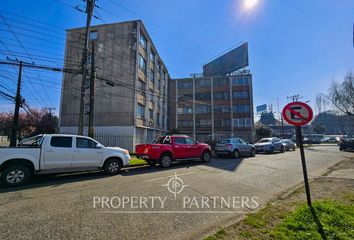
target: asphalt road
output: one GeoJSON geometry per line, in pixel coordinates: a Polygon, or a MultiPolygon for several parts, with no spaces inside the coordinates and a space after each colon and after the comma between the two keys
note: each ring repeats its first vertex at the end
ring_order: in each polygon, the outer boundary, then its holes
{"type": "MultiPolygon", "coordinates": [[[[281,154],[259,154],[254,158],[226,159],[214,158],[210,164],[195,162],[176,163],[168,170],[147,166],[125,169],[121,175],[107,176],[100,172],[42,176],[36,176],[31,183],[22,188],[10,189],[0,189],[0,239],[161,239],[200,239],[209,231],[219,226],[238,219],[248,212],[260,207],[303,181],[302,169],[298,150],[281,154]]],[[[354,157],[354,153],[339,152],[337,146],[320,146],[306,149],[309,178],[317,177],[328,171],[328,168],[347,158],[354,157]]]]}

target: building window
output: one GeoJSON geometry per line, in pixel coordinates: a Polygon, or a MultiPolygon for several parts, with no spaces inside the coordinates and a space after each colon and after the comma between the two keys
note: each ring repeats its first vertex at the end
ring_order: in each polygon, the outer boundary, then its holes
{"type": "Polygon", "coordinates": [[[161,71],[161,65],[159,61],[157,64],[157,72],[160,73],[161,71]]]}
{"type": "Polygon", "coordinates": [[[211,119],[200,119],[200,120],[196,122],[196,126],[199,127],[210,127],[211,125],[211,119]]]}
{"type": "Polygon", "coordinates": [[[229,78],[215,78],[213,82],[213,86],[215,87],[219,87],[228,86],[229,84],[229,78]]]}
{"type": "Polygon", "coordinates": [[[137,106],[137,116],[140,118],[145,118],[145,106],[141,104],[138,103],[137,106]]]}
{"type": "Polygon", "coordinates": [[[236,118],[238,119],[233,119],[233,127],[250,127],[251,125],[251,119],[249,118],[236,118]]]}
{"type": "Polygon", "coordinates": [[[233,86],[242,85],[247,85],[249,84],[248,79],[247,77],[242,77],[240,78],[232,79],[232,84],[233,86]]]}
{"type": "Polygon", "coordinates": [[[143,95],[145,95],[145,82],[139,78],[138,83],[138,91],[143,95]]]}
{"type": "Polygon", "coordinates": [[[157,112],[156,123],[159,127],[160,125],[160,114],[158,113],[157,112]]]}
{"type": "Polygon", "coordinates": [[[161,82],[160,78],[157,78],[157,82],[158,86],[157,85],[159,91],[161,88],[161,82]]]}
{"type": "Polygon", "coordinates": [[[218,93],[214,93],[214,99],[223,100],[229,99],[229,92],[216,92],[218,93]]]}
{"type": "Polygon", "coordinates": [[[148,94],[148,97],[149,101],[153,103],[154,101],[154,95],[152,91],[150,90],[148,94]]]}
{"type": "Polygon", "coordinates": [[[211,98],[211,94],[210,92],[208,93],[196,93],[195,95],[195,99],[200,100],[210,100],[211,98]]]}
{"type": "Polygon", "coordinates": [[[191,81],[178,81],[178,88],[183,89],[192,89],[193,87],[193,82],[191,81]]]}
{"type": "Polygon", "coordinates": [[[223,106],[215,106],[214,108],[214,112],[219,113],[230,113],[230,106],[225,105],[223,106]]]}
{"type": "Polygon", "coordinates": [[[141,46],[142,46],[145,50],[147,46],[147,42],[145,37],[143,33],[141,31],[140,33],[140,37],[139,42],[141,46]]]}
{"type": "Polygon", "coordinates": [[[215,119],[214,123],[215,127],[220,127],[218,128],[223,127],[223,128],[226,127],[231,127],[231,120],[229,119],[215,119]]]}
{"type": "Polygon", "coordinates": [[[154,113],[152,109],[149,109],[149,119],[152,120],[153,120],[153,117],[154,113]]]}
{"type": "Polygon", "coordinates": [[[192,107],[181,107],[183,108],[178,108],[177,112],[179,113],[177,114],[191,114],[192,112],[192,107]]]}
{"type": "Polygon", "coordinates": [[[152,84],[154,84],[155,75],[155,71],[154,73],[153,69],[150,68],[150,70],[149,79],[152,84]]]}
{"type": "Polygon", "coordinates": [[[211,110],[210,106],[204,105],[198,105],[200,106],[196,106],[195,111],[197,114],[208,113],[212,112],[211,111],[211,110]]]}
{"type": "Polygon", "coordinates": [[[139,55],[139,67],[146,75],[146,61],[142,55],[140,53],[139,55]]]}
{"type": "Polygon", "coordinates": [[[201,87],[199,88],[206,87],[210,87],[211,83],[210,79],[196,79],[196,87],[201,87]]]}
{"type": "Polygon", "coordinates": [[[236,99],[239,98],[244,98],[242,99],[247,98],[249,97],[249,92],[247,91],[235,91],[233,92],[233,96],[234,100],[236,97],[236,99]]]}
{"type": "Polygon", "coordinates": [[[191,127],[193,126],[193,122],[190,120],[178,120],[178,126],[181,127],[191,127]]]}
{"type": "Polygon", "coordinates": [[[97,31],[91,31],[89,35],[89,39],[92,40],[96,40],[97,38],[97,31]]]}
{"type": "Polygon", "coordinates": [[[233,107],[233,111],[236,113],[246,113],[250,112],[250,106],[248,105],[242,104],[240,105],[234,105],[233,107]]]}
{"type": "Polygon", "coordinates": [[[150,52],[149,57],[151,62],[154,63],[155,61],[155,54],[152,49],[151,51],[150,49],[150,52]]]}
{"type": "Polygon", "coordinates": [[[167,74],[164,70],[163,73],[163,80],[165,84],[167,80],[167,74]]]}

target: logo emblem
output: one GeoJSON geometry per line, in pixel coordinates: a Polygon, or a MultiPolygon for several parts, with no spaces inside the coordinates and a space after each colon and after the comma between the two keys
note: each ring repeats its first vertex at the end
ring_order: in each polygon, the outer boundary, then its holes
{"type": "Polygon", "coordinates": [[[166,184],[162,185],[163,186],[167,187],[167,190],[174,195],[175,199],[177,198],[177,194],[181,193],[184,189],[184,188],[188,186],[189,185],[185,185],[182,179],[178,177],[176,171],[175,174],[172,178],[170,178],[166,184]]]}

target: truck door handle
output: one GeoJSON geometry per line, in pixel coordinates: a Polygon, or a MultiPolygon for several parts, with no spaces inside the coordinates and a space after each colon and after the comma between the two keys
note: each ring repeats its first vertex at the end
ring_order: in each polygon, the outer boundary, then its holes
{"type": "Polygon", "coordinates": [[[49,150],[45,151],[47,152],[53,152],[53,150],[51,149],[49,150]]]}

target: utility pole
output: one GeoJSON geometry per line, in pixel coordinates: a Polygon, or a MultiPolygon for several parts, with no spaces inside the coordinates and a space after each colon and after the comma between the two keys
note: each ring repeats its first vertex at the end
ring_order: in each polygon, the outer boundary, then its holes
{"type": "Polygon", "coordinates": [[[287,99],[292,99],[293,102],[298,102],[299,99],[304,98],[302,97],[298,94],[297,95],[289,96],[288,95],[287,99]]]}
{"type": "Polygon", "coordinates": [[[93,40],[90,42],[92,43],[91,56],[91,67],[90,86],[90,104],[89,117],[89,121],[88,136],[92,138],[94,137],[94,107],[95,81],[96,77],[95,62],[95,41],[93,40]]]}
{"type": "Polygon", "coordinates": [[[19,67],[19,71],[18,78],[16,95],[15,100],[15,107],[13,121],[11,132],[10,145],[10,147],[15,147],[17,144],[18,127],[19,111],[20,107],[22,103],[21,91],[21,87],[22,69],[22,61],[20,61],[19,67]]]}
{"type": "Polygon", "coordinates": [[[48,107],[44,108],[44,109],[49,111],[50,115],[52,115],[52,111],[55,111],[57,109],[54,107],[48,107]]]}
{"type": "Polygon", "coordinates": [[[86,11],[87,17],[86,21],[85,38],[82,63],[82,79],[81,88],[80,103],[79,116],[78,135],[83,135],[84,115],[85,94],[85,83],[87,76],[87,62],[89,39],[90,27],[93,11],[95,4],[95,0],[86,0],[86,11]]]}

